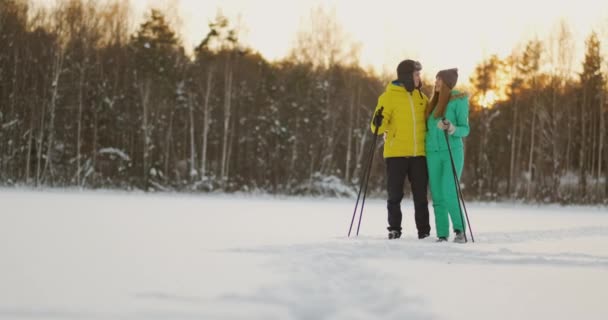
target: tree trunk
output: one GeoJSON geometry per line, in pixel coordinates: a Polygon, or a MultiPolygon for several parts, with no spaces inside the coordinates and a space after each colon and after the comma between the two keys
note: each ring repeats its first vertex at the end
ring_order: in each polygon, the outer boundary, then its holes
{"type": "Polygon", "coordinates": [[[298,145],[299,140],[298,140],[300,132],[300,119],[296,110],[296,114],[294,118],[295,125],[295,129],[293,135],[293,140],[291,143],[291,156],[289,165],[288,169],[289,183],[291,183],[292,178],[297,174],[296,165],[298,158],[298,145]]]}
{"type": "Polygon", "coordinates": [[[142,106],[142,121],[143,143],[143,185],[145,190],[148,191],[149,187],[149,147],[151,140],[149,122],[149,106],[150,90],[151,82],[148,78],[139,82],[139,89],[140,99],[142,106]]]}
{"type": "MultiPolygon", "coordinates": [[[[232,121],[231,130],[229,130],[229,135],[227,151],[226,160],[226,168],[225,175],[227,179],[230,175],[230,173],[232,154],[234,143],[234,139],[239,136],[239,132],[237,123],[238,119],[238,104],[239,90],[242,88],[238,88],[235,92],[236,98],[235,96],[234,105],[232,108],[231,112],[234,116],[231,116],[232,121]]],[[[275,167],[275,171],[279,169],[278,167],[275,167]]],[[[278,148],[279,143],[275,144],[278,148]]]]}
{"type": "Polygon", "coordinates": [[[532,122],[531,131],[530,149],[528,163],[528,171],[529,177],[527,187],[526,195],[526,199],[529,201],[531,197],[532,183],[534,178],[533,169],[533,163],[535,147],[535,135],[536,113],[537,105],[538,104],[534,103],[533,108],[532,122]]]}
{"type": "Polygon", "coordinates": [[[552,157],[552,179],[553,185],[552,190],[555,190],[552,194],[552,199],[553,201],[561,199],[560,182],[560,163],[561,155],[559,147],[561,147],[559,131],[560,133],[559,122],[559,112],[557,108],[557,89],[555,85],[558,82],[554,80],[554,88],[552,93],[551,114],[551,118],[552,122],[551,125],[552,157]]]}
{"type": "Polygon", "coordinates": [[[566,152],[565,169],[564,174],[568,174],[570,170],[571,154],[572,146],[571,148],[572,142],[572,125],[573,117],[566,117],[567,121],[567,133],[566,152]]]}
{"type": "Polygon", "coordinates": [[[76,184],[80,186],[81,182],[81,173],[82,169],[81,164],[81,146],[82,136],[81,138],[82,130],[82,125],[83,103],[83,96],[85,72],[85,66],[81,65],[80,68],[80,71],[78,101],[77,130],[77,145],[76,149],[77,153],[76,158],[77,165],[76,176],[76,184]]]}
{"type": "Polygon", "coordinates": [[[603,147],[605,131],[604,113],[603,111],[604,101],[605,97],[603,91],[600,96],[600,102],[598,106],[599,129],[598,144],[598,150],[597,171],[597,175],[596,182],[598,194],[601,194],[600,189],[600,179],[602,175],[602,165],[603,147]]]}
{"type": "MultiPolygon", "coordinates": [[[[228,146],[227,150],[226,163],[226,170],[225,172],[226,178],[230,176],[230,165],[232,157],[232,154],[234,142],[234,137],[239,135],[238,134],[238,130],[236,122],[237,120],[237,116],[235,115],[232,119],[233,125],[232,123],[232,128],[229,132],[228,146]]],[[[278,171],[278,168],[273,169],[278,171]]],[[[278,147],[279,145],[280,144],[275,145],[278,147]]]]}
{"type": "MultiPolygon", "coordinates": [[[[598,133],[598,129],[596,125],[599,119],[593,114],[596,113],[592,111],[589,118],[590,126],[590,133],[589,137],[590,141],[589,156],[589,163],[591,182],[592,186],[594,186],[593,180],[596,176],[596,150],[597,152],[596,145],[596,140],[598,133]]],[[[594,198],[594,193],[593,188],[590,192],[591,198],[594,198]]],[[[593,104],[592,100],[589,108],[593,110],[593,104]]]]}
{"type": "Polygon", "coordinates": [[[586,123],[585,110],[585,106],[587,102],[587,90],[585,87],[583,90],[583,101],[581,105],[581,113],[580,111],[581,119],[580,123],[581,137],[581,144],[579,152],[579,170],[580,178],[579,182],[581,199],[584,199],[586,196],[586,170],[585,166],[586,144],[586,123]]]}
{"type": "Polygon", "coordinates": [[[232,83],[233,79],[233,75],[232,70],[229,59],[226,60],[225,75],[225,81],[224,104],[224,117],[223,122],[224,126],[223,135],[223,141],[221,157],[221,161],[220,174],[222,186],[224,187],[227,178],[226,173],[227,157],[229,132],[230,128],[229,129],[231,115],[232,83]]]}
{"type": "Polygon", "coordinates": [[[300,119],[298,115],[296,114],[294,121],[295,121],[295,130],[293,134],[294,139],[291,143],[291,156],[290,163],[288,171],[288,176],[293,177],[296,173],[296,165],[298,158],[298,145],[299,140],[298,140],[300,132],[300,119]]]}
{"type": "Polygon", "coordinates": [[[207,159],[208,141],[210,122],[210,107],[209,102],[211,94],[211,90],[213,82],[213,69],[209,68],[207,76],[207,84],[205,92],[204,104],[203,117],[203,139],[202,144],[201,167],[201,179],[205,179],[207,172],[207,159]]]}
{"type": "Polygon", "coordinates": [[[47,169],[50,174],[51,178],[51,185],[53,185],[54,168],[52,163],[53,161],[53,148],[55,132],[55,120],[56,112],[55,114],[56,105],[58,94],[59,82],[61,74],[63,67],[64,56],[63,49],[59,48],[54,62],[53,73],[52,92],[49,111],[50,115],[49,124],[49,132],[47,144],[47,151],[45,165],[42,174],[42,179],[46,179],[47,169]]]}
{"type": "Polygon", "coordinates": [[[28,131],[28,138],[26,160],[26,173],[25,171],[26,184],[29,185],[31,180],[30,178],[31,170],[31,157],[32,147],[34,139],[35,114],[36,114],[34,110],[34,104],[32,104],[32,109],[30,117],[30,127],[28,131]]]}
{"type": "Polygon", "coordinates": [[[319,170],[322,174],[326,174],[330,171],[331,163],[333,159],[334,145],[334,135],[329,131],[332,127],[333,121],[331,110],[333,106],[331,104],[332,102],[331,97],[332,83],[331,78],[326,80],[328,84],[325,89],[325,99],[327,104],[324,110],[324,114],[323,132],[326,138],[324,140],[325,144],[322,150],[326,152],[319,150],[321,154],[319,156],[320,160],[320,170],[319,170]]]}
{"type": "MultiPolygon", "coordinates": [[[[368,134],[367,135],[367,130],[364,130],[363,134],[362,134],[358,149],[358,151],[356,155],[356,161],[355,159],[356,166],[353,172],[353,177],[357,177],[360,184],[363,179],[364,166],[367,164],[362,163],[364,156],[365,150],[366,150],[365,146],[368,134]]],[[[372,140],[373,138],[373,132],[372,134],[372,140]]],[[[378,137],[379,140],[382,137],[378,137]]]]}
{"type": "Polygon", "coordinates": [[[35,184],[37,188],[40,185],[42,177],[42,171],[43,149],[43,145],[45,128],[46,106],[46,96],[43,100],[41,113],[40,118],[40,131],[37,140],[37,154],[36,175],[36,179],[35,184]]]}
{"type": "MultiPolygon", "coordinates": [[[[485,156],[485,146],[486,138],[488,134],[487,126],[488,126],[486,114],[488,112],[484,109],[482,109],[480,114],[481,118],[482,134],[479,140],[479,147],[478,160],[480,164],[480,170],[478,170],[477,180],[478,186],[477,194],[480,196],[483,194],[483,190],[487,177],[487,172],[486,168],[488,164],[487,158],[485,156]]],[[[484,95],[486,94],[484,91],[484,95]]]]}
{"type": "MultiPolygon", "coordinates": [[[[604,154],[605,168],[606,169],[604,172],[605,177],[604,184],[604,203],[607,203],[608,199],[608,148],[604,148],[605,156],[604,154]]],[[[606,122],[606,117],[608,117],[608,113],[607,111],[605,115],[603,115],[604,121],[604,125],[606,122]]],[[[604,95],[604,100],[605,108],[608,109],[608,105],[606,102],[605,97],[605,93],[604,95]]]]}
{"type": "MultiPolygon", "coordinates": [[[[31,166],[32,156],[32,149],[35,144],[35,119],[37,114],[36,107],[39,102],[38,95],[32,93],[30,96],[31,97],[30,104],[30,114],[29,129],[27,132],[27,141],[26,158],[25,181],[26,185],[31,185],[31,176],[32,170],[31,166]]],[[[37,92],[40,86],[39,77],[37,76],[35,84],[32,84],[33,92],[37,92]]],[[[27,59],[30,60],[32,59],[31,52],[28,47],[27,54],[27,59]]],[[[0,80],[2,77],[2,72],[0,72],[0,80]]],[[[1,95],[1,89],[0,92],[1,95]]]]}
{"type": "MultiPolygon", "coordinates": [[[[20,74],[23,71],[19,69],[20,62],[20,56],[19,49],[16,45],[13,51],[14,56],[14,60],[12,80],[12,93],[9,97],[9,108],[8,113],[9,117],[14,117],[14,119],[18,120],[18,116],[15,111],[16,101],[20,94],[19,86],[20,74]]],[[[13,139],[11,133],[14,131],[8,127],[6,133],[8,143],[6,143],[7,148],[4,159],[1,159],[2,166],[1,168],[3,173],[11,179],[14,178],[9,174],[14,172],[11,167],[14,162],[12,159],[13,149],[14,145],[18,144],[19,138],[13,139]]],[[[5,113],[4,117],[8,116],[5,113]]]]}
{"type": "Polygon", "coordinates": [[[193,107],[194,102],[191,94],[190,93],[188,99],[189,113],[190,137],[190,160],[189,173],[188,173],[191,183],[196,177],[196,158],[195,135],[195,125],[193,107]]]}
{"type": "MultiPolygon", "coordinates": [[[[523,148],[523,144],[525,129],[527,127],[525,123],[527,118],[525,116],[519,116],[519,136],[517,139],[517,144],[515,160],[514,171],[517,174],[522,166],[526,162],[522,161],[523,148]]],[[[514,189],[516,196],[522,188],[521,184],[519,183],[519,179],[515,179],[514,184],[515,184],[514,189]]]]}
{"type": "MultiPolygon", "coordinates": [[[[94,110],[93,117],[94,117],[93,122],[94,120],[93,127],[93,139],[92,144],[93,142],[92,151],[93,149],[92,160],[92,167],[96,172],[97,158],[97,151],[98,147],[97,143],[98,139],[98,114],[97,110],[94,110]]],[[[92,182],[94,186],[97,182],[96,179],[97,175],[95,174],[94,173],[92,182]]]]}
{"type": "Polygon", "coordinates": [[[509,178],[507,186],[507,195],[510,199],[512,192],[512,187],[514,182],[515,166],[516,139],[517,135],[518,113],[517,98],[515,95],[513,105],[513,115],[511,137],[511,148],[510,163],[509,178]]]}
{"type": "Polygon", "coordinates": [[[354,94],[350,94],[349,112],[347,126],[347,149],[346,154],[345,167],[344,178],[346,183],[350,183],[350,167],[352,147],[353,124],[354,94]]]}
{"type": "MultiPolygon", "coordinates": [[[[169,168],[171,157],[171,151],[173,143],[173,122],[175,117],[175,113],[174,109],[171,109],[169,117],[169,125],[165,137],[164,150],[165,148],[164,161],[164,181],[165,183],[169,181],[171,176],[169,168]]],[[[179,175],[177,175],[179,181],[179,175]]]]}

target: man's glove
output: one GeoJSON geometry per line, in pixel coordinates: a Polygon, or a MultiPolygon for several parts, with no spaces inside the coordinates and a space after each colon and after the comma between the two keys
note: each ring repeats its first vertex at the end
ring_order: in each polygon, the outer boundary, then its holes
{"type": "Polygon", "coordinates": [[[456,128],[450,121],[446,119],[443,119],[437,123],[437,127],[441,130],[445,130],[451,135],[455,133],[456,128]]]}
{"type": "Polygon", "coordinates": [[[381,112],[377,112],[379,113],[376,113],[373,119],[373,122],[374,126],[379,127],[382,125],[383,119],[384,118],[381,112]]]}

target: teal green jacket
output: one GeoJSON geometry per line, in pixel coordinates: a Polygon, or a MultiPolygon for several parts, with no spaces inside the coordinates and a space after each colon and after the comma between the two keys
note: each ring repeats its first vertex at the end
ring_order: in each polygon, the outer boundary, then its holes
{"type": "MultiPolygon", "coordinates": [[[[463,143],[462,138],[468,136],[470,131],[469,122],[469,108],[468,97],[465,92],[460,92],[456,90],[452,90],[451,94],[452,96],[447,106],[446,111],[445,118],[449,120],[456,128],[455,132],[449,136],[450,147],[453,149],[463,149],[463,143]]],[[[438,128],[437,123],[442,120],[434,117],[432,112],[427,120],[426,149],[427,153],[432,152],[443,151],[448,149],[444,135],[444,131],[438,128]]]]}

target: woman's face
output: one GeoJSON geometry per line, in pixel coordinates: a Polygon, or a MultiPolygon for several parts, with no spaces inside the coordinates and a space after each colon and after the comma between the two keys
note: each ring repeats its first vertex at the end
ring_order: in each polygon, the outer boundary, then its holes
{"type": "Polygon", "coordinates": [[[439,92],[441,87],[443,84],[443,83],[440,77],[436,77],[435,86],[435,92],[439,92]]]}

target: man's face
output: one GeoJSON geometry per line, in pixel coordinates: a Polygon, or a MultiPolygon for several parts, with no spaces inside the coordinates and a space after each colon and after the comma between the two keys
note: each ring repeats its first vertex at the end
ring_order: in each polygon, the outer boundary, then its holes
{"type": "Polygon", "coordinates": [[[413,75],[414,81],[415,88],[416,86],[417,88],[420,84],[420,71],[414,71],[413,75]]]}

